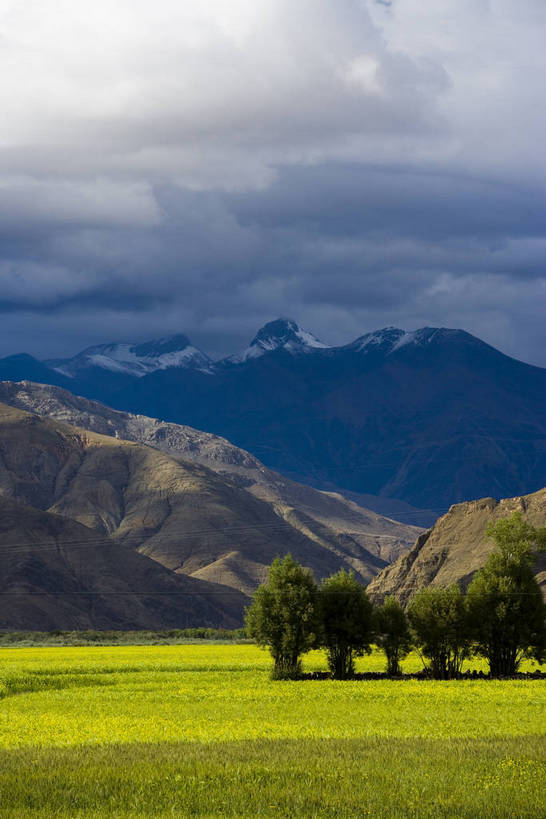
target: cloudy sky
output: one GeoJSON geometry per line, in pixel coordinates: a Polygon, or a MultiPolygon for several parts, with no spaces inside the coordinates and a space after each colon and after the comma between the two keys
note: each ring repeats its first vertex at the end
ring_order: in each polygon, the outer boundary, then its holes
{"type": "Polygon", "coordinates": [[[410,330],[424,325],[462,327],[517,357],[546,367],[546,98],[546,2],[540,0],[130,0],[0,0],[0,356],[25,350],[40,357],[69,355],[92,343],[115,340],[142,340],[181,331],[213,356],[238,351],[261,324],[279,315],[290,315],[328,343],[344,343],[365,332],[392,324],[410,330]]]}

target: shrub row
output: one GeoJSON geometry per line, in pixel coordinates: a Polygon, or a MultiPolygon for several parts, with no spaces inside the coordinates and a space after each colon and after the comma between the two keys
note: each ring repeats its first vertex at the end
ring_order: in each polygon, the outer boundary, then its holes
{"type": "Polygon", "coordinates": [[[0,646],[23,645],[72,645],[76,646],[95,645],[122,645],[167,644],[197,640],[230,642],[245,640],[246,634],[243,628],[230,630],[204,627],[179,629],[122,631],[116,630],[89,630],[73,631],[69,630],[0,632],[0,646]]]}

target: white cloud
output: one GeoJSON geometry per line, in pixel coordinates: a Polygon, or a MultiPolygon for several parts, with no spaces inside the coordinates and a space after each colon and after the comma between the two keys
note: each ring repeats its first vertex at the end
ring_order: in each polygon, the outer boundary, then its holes
{"type": "Polygon", "coordinates": [[[442,66],[451,81],[440,102],[449,125],[453,142],[450,160],[454,167],[477,174],[509,176],[514,180],[530,179],[546,181],[546,164],[543,160],[541,147],[546,129],[546,109],[543,79],[546,73],[546,4],[541,0],[440,0],[432,3],[427,0],[394,0],[390,10],[376,8],[374,16],[377,24],[381,18],[384,35],[393,49],[402,51],[414,59],[422,57],[442,66]]]}
{"type": "Polygon", "coordinates": [[[372,22],[365,5],[353,0],[301,0],[296,4],[283,0],[204,0],[197,2],[124,2],[45,0],[4,4],[1,12],[0,101],[4,122],[0,160],[5,170],[18,160],[34,173],[81,174],[133,174],[147,179],[170,178],[193,187],[261,186],[267,178],[271,164],[336,158],[351,134],[382,133],[395,141],[403,130],[426,131],[434,120],[434,103],[440,74],[393,53],[372,22]]]}
{"type": "Polygon", "coordinates": [[[6,174],[4,178],[0,178],[0,220],[4,230],[11,225],[17,227],[23,224],[28,228],[32,225],[49,223],[80,226],[88,224],[116,227],[122,225],[132,225],[136,227],[147,227],[159,224],[161,217],[160,210],[148,184],[140,182],[116,182],[102,178],[93,178],[84,180],[40,178],[6,174]]]}
{"type": "Polygon", "coordinates": [[[0,139],[0,171],[59,176],[126,176],[148,182],[169,180],[194,188],[245,189],[269,184],[273,165],[350,158],[358,160],[450,161],[473,169],[496,162],[529,169],[528,149],[538,149],[546,118],[546,107],[540,104],[546,59],[543,41],[546,23],[546,6],[536,0],[516,4],[509,0],[394,0],[390,6],[369,0],[205,0],[197,2],[130,0],[39,0],[0,2],[0,105],[4,119],[0,139]]]}

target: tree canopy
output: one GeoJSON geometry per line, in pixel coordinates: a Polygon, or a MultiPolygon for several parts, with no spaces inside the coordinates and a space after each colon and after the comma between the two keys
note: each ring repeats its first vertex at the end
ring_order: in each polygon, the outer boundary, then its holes
{"type": "Polygon", "coordinates": [[[392,596],[388,596],[382,605],[375,610],[375,640],[377,644],[385,653],[387,660],[387,674],[392,677],[401,674],[400,662],[410,651],[412,643],[407,616],[401,604],[392,596]]]}
{"type": "Polygon", "coordinates": [[[257,644],[269,648],[274,661],[273,677],[279,679],[297,677],[301,672],[301,654],[316,646],[319,627],[317,615],[317,587],[311,572],[303,567],[288,554],[282,560],[278,558],[274,560],[269,569],[267,581],[257,589],[253,601],[246,614],[246,627],[248,635],[256,640],[257,644]]]}
{"type": "Polygon", "coordinates": [[[533,568],[537,553],[546,547],[546,528],[538,529],[524,520],[520,512],[516,510],[510,518],[500,520],[488,527],[487,534],[495,540],[496,547],[483,568],[478,571],[468,590],[467,601],[473,638],[478,652],[488,659],[492,676],[504,676],[514,674],[524,656],[533,656],[540,662],[546,652],[546,628],[545,624],[546,608],[533,568]]]}
{"type": "Polygon", "coordinates": [[[413,633],[414,642],[430,663],[430,672],[435,679],[449,679],[457,676],[461,669],[463,661],[469,652],[468,623],[464,597],[458,585],[453,584],[445,588],[429,587],[417,593],[411,601],[408,610],[408,617],[413,633]]]}
{"type": "Polygon", "coordinates": [[[326,649],[329,668],[335,679],[346,679],[354,675],[354,658],[371,650],[373,608],[363,586],[356,581],[353,574],[342,570],[323,581],[319,590],[319,612],[321,623],[321,642],[326,649]]]}

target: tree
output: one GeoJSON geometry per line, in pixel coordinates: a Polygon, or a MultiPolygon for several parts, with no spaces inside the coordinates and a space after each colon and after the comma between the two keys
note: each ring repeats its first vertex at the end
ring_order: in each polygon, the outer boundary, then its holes
{"type": "Polygon", "coordinates": [[[414,641],[421,652],[430,662],[430,671],[434,679],[448,679],[456,677],[461,670],[462,662],[469,654],[469,638],[468,621],[464,597],[459,587],[454,584],[445,588],[429,587],[417,593],[412,600],[408,608],[408,618],[412,628],[414,641]]]}
{"type": "Polygon", "coordinates": [[[525,521],[520,512],[516,511],[509,517],[488,525],[487,534],[495,540],[496,547],[483,568],[478,571],[468,590],[467,599],[470,620],[478,652],[488,660],[491,676],[507,676],[515,674],[521,661],[525,656],[534,656],[539,662],[545,654],[546,647],[545,606],[540,588],[533,571],[536,552],[543,549],[546,544],[546,528],[537,529],[525,521]]]}
{"type": "Polygon", "coordinates": [[[392,596],[388,596],[382,605],[375,612],[375,640],[378,646],[384,651],[387,661],[387,676],[397,676],[401,674],[400,661],[409,653],[412,644],[407,616],[401,604],[392,596]]]}
{"type": "Polygon", "coordinates": [[[274,666],[272,675],[274,679],[296,679],[301,673],[301,654],[313,648],[317,642],[317,587],[311,572],[303,567],[288,554],[282,560],[278,558],[274,560],[269,569],[267,581],[257,589],[252,603],[246,613],[246,632],[261,646],[268,647],[274,660],[274,666]]]}
{"type": "Polygon", "coordinates": [[[341,570],[336,574],[331,576],[321,584],[318,595],[321,624],[321,643],[326,648],[329,669],[335,679],[347,679],[354,675],[354,658],[370,651],[370,643],[372,636],[372,618],[373,608],[363,586],[356,581],[353,574],[341,570]]]}

